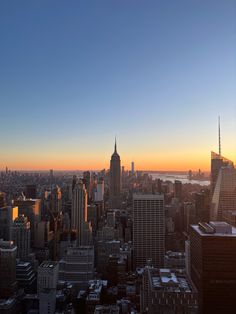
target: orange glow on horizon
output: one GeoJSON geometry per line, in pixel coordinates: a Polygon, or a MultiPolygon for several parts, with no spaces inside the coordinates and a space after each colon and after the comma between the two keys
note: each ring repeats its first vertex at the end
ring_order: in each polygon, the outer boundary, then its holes
{"type": "MultiPolygon", "coordinates": [[[[101,153],[96,155],[92,154],[89,156],[83,155],[71,157],[69,154],[52,154],[40,156],[36,155],[30,158],[25,156],[18,156],[17,162],[13,156],[9,157],[1,161],[0,170],[5,170],[6,165],[11,170],[31,171],[36,170],[43,171],[51,169],[58,170],[96,170],[109,169],[110,163],[110,156],[101,153]]],[[[121,154],[121,166],[124,166],[126,171],[131,169],[131,162],[134,161],[136,170],[151,171],[186,171],[190,170],[195,171],[199,169],[204,172],[209,172],[210,168],[210,152],[205,153],[187,152],[176,152],[175,154],[165,153],[154,153],[148,152],[140,154],[141,155],[136,154],[136,158],[131,159],[129,154],[121,154]]],[[[225,154],[228,158],[234,161],[232,154],[225,154]]]]}

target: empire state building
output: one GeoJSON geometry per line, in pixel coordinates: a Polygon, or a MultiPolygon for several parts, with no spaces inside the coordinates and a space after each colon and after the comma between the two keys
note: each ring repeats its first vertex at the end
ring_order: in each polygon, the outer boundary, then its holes
{"type": "Polygon", "coordinates": [[[121,174],[120,157],[117,152],[117,146],[115,141],[115,146],[113,155],[111,156],[110,167],[110,208],[113,209],[118,209],[120,208],[121,200],[121,174]]]}

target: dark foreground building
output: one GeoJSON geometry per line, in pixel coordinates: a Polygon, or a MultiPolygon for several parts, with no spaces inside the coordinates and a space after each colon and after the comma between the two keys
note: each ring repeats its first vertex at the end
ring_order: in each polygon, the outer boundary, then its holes
{"type": "Polygon", "coordinates": [[[199,292],[200,309],[200,313],[207,314],[212,313],[216,314],[219,313],[236,313],[236,229],[225,222],[212,222],[208,223],[199,223],[199,225],[192,225],[190,232],[190,251],[191,273],[191,278],[199,292]]]}

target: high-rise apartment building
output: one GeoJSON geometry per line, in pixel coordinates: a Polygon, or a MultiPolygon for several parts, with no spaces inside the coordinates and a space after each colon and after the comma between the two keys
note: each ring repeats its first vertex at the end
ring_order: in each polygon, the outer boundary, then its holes
{"type": "Polygon", "coordinates": [[[0,238],[0,299],[3,298],[7,298],[13,295],[17,288],[16,275],[16,260],[17,248],[12,241],[4,241],[0,238]]]}
{"type": "Polygon", "coordinates": [[[11,238],[14,243],[17,247],[17,257],[21,260],[25,260],[29,257],[30,251],[30,223],[27,218],[23,215],[21,215],[15,219],[11,229],[11,238]]]}
{"type": "Polygon", "coordinates": [[[222,220],[222,215],[224,211],[232,210],[236,210],[236,169],[231,166],[225,166],[227,167],[222,167],[219,172],[212,199],[211,206],[211,220],[222,220]]]}
{"type": "Polygon", "coordinates": [[[205,314],[213,313],[217,314],[226,313],[228,314],[235,313],[236,305],[236,300],[235,296],[236,286],[236,229],[230,225],[224,222],[211,222],[209,223],[200,223],[197,225],[192,225],[190,229],[190,252],[191,278],[199,292],[200,309],[200,313],[205,314]]]}
{"type": "Polygon", "coordinates": [[[121,172],[120,157],[117,152],[117,146],[115,141],[115,145],[114,152],[111,157],[110,164],[110,180],[109,184],[110,202],[110,208],[113,209],[119,209],[121,204],[121,172]]]}
{"type": "Polygon", "coordinates": [[[133,234],[134,256],[134,265],[137,267],[146,265],[147,260],[151,259],[154,266],[157,267],[162,267],[164,258],[165,248],[165,226],[164,203],[164,195],[159,195],[150,194],[146,195],[133,195],[133,234]]]}

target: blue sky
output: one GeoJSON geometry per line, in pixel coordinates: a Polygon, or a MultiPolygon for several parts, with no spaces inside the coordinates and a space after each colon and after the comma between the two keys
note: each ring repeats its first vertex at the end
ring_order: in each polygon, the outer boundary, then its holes
{"type": "Polygon", "coordinates": [[[0,169],[7,164],[14,169],[39,168],[88,168],[107,167],[116,134],[123,163],[127,165],[134,159],[139,168],[171,169],[208,168],[209,151],[217,148],[217,116],[221,114],[222,126],[222,148],[225,155],[236,160],[236,2],[232,0],[169,1],[111,0],[77,0],[73,1],[51,0],[18,1],[0,0],[0,99],[1,117],[0,132],[1,150],[0,169]]]}

